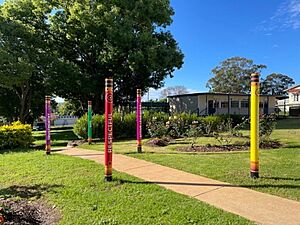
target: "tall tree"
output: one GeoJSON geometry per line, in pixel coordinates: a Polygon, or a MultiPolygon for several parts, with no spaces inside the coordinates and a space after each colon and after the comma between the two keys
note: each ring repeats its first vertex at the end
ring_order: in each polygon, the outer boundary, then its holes
{"type": "Polygon", "coordinates": [[[225,60],[212,70],[214,77],[208,80],[207,85],[211,92],[234,93],[249,93],[250,89],[250,79],[251,73],[258,72],[267,67],[261,64],[254,64],[253,60],[240,57],[234,57],[225,60]]]}
{"type": "Polygon", "coordinates": [[[287,89],[294,84],[295,84],[294,80],[290,77],[286,75],[278,73],[273,73],[269,75],[261,82],[261,92],[262,94],[279,95],[286,95],[287,93],[285,90],[287,89]]]}
{"type": "Polygon", "coordinates": [[[160,94],[161,94],[161,98],[167,98],[167,96],[173,95],[177,95],[184,94],[188,93],[188,91],[186,87],[184,86],[174,86],[172,87],[168,87],[163,89],[160,94]]]}
{"type": "Polygon", "coordinates": [[[31,122],[34,115],[39,113],[42,109],[42,105],[44,93],[44,80],[45,72],[49,59],[49,52],[46,51],[47,40],[46,36],[47,30],[46,14],[51,11],[46,4],[42,5],[43,1],[33,0],[15,0],[13,1],[6,1],[0,8],[0,88],[7,90],[7,93],[11,93],[13,98],[17,97],[18,101],[18,105],[15,110],[18,115],[18,119],[23,122],[31,122]]]}
{"type": "Polygon", "coordinates": [[[89,99],[93,101],[93,110],[98,113],[103,111],[104,91],[104,79],[110,77],[114,79],[115,92],[114,96],[116,104],[124,104],[135,98],[137,88],[142,89],[144,94],[150,88],[159,88],[163,86],[163,82],[166,77],[171,77],[175,69],[181,67],[183,63],[183,56],[170,32],[165,29],[171,24],[173,12],[169,0],[145,0],[141,1],[123,0],[84,0],[60,1],[56,0],[56,9],[50,20],[52,36],[58,53],[62,63],[57,66],[57,71],[52,76],[52,80],[55,94],[64,98],[79,100],[85,105],[89,99]]]}

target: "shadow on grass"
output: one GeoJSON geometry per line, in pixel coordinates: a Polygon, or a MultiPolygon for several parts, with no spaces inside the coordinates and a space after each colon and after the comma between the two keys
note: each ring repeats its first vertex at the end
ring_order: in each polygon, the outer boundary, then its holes
{"type": "Polygon", "coordinates": [[[300,181],[300,178],[294,178],[280,177],[261,177],[262,179],[275,180],[281,180],[296,181],[300,181]]]}
{"type": "MultiPolygon", "coordinates": [[[[174,155],[178,154],[185,155],[193,155],[198,156],[203,155],[220,154],[249,154],[249,152],[248,150],[242,151],[233,151],[215,152],[187,152],[174,150],[171,152],[172,151],[165,152],[161,152],[149,151],[140,153],[134,152],[125,152],[120,154],[129,155],[134,155],[147,154],[164,155],[174,155]]],[[[159,147],[154,147],[157,148],[159,147]]]]}
{"type": "MultiPolygon", "coordinates": [[[[63,131],[51,131],[51,139],[54,140],[76,140],[78,139],[76,135],[74,134],[72,130],[65,130],[63,131]]],[[[44,140],[45,138],[45,136],[43,132],[40,136],[40,133],[39,135],[35,135],[34,138],[37,141],[44,140]]]]}
{"type": "Polygon", "coordinates": [[[280,120],[278,120],[278,122],[276,126],[276,129],[300,129],[300,117],[298,118],[288,118],[280,120]]]}
{"type": "Polygon", "coordinates": [[[286,144],[288,145],[284,145],[283,148],[300,148],[300,144],[286,144]]]}
{"type": "Polygon", "coordinates": [[[2,196],[6,198],[12,198],[17,197],[25,199],[29,199],[34,198],[38,199],[38,198],[42,197],[43,193],[48,192],[55,192],[55,189],[61,187],[65,187],[62,185],[58,185],[54,184],[54,185],[41,184],[38,184],[34,185],[24,186],[18,185],[14,185],[6,188],[0,189],[0,196],[2,196]]]}
{"type": "Polygon", "coordinates": [[[179,185],[188,186],[193,186],[206,187],[206,186],[222,188],[223,187],[234,187],[253,188],[283,188],[296,189],[300,189],[300,185],[279,184],[278,185],[274,184],[262,184],[248,185],[244,185],[224,184],[215,184],[199,183],[179,182],[175,182],[155,181],[134,181],[124,180],[120,180],[120,183],[124,183],[141,184],[149,184],[168,185],[176,185],[181,186],[179,185]]]}
{"type": "Polygon", "coordinates": [[[0,155],[6,153],[26,153],[36,151],[41,151],[41,149],[29,148],[25,148],[19,149],[21,148],[17,148],[15,149],[6,149],[0,150],[0,155]]]}

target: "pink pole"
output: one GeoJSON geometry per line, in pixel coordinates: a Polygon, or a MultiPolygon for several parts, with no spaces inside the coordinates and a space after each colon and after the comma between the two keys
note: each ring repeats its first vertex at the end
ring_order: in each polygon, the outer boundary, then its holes
{"type": "Polygon", "coordinates": [[[140,153],[142,152],[142,115],[141,98],[141,89],[137,89],[136,109],[136,124],[137,142],[137,152],[140,153]]]}

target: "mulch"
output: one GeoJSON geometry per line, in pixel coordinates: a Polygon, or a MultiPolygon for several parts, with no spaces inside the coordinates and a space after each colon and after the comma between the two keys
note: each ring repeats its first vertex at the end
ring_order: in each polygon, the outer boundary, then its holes
{"type": "MultiPolygon", "coordinates": [[[[196,146],[190,147],[192,146],[183,147],[179,147],[176,149],[177,151],[186,152],[225,152],[244,151],[249,151],[249,144],[245,144],[247,145],[233,145],[213,146],[196,146]]],[[[276,141],[268,141],[260,144],[259,148],[263,150],[277,149],[278,148],[282,147],[282,145],[280,142],[276,141]]]]}
{"type": "Polygon", "coordinates": [[[7,199],[0,199],[0,220],[4,218],[4,223],[0,223],[6,225],[54,225],[58,223],[60,219],[60,215],[58,211],[55,207],[51,207],[42,201],[38,201],[32,202],[24,200],[19,200],[15,201],[7,199]]]}

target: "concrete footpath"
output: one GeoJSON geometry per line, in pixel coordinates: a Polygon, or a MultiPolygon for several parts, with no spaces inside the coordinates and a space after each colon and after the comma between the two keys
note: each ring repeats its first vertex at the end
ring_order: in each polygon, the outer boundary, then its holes
{"type": "MultiPolygon", "coordinates": [[[[152,182],[167,189],[192,197],[216,207],[243,217],[260,224],[273,225],[277,224],[294,225],[300,225],[300,202],[295,201],[259,192],[200,176],[163,166],[153,163],[119,154],[113,154],[113,169],[142,179],[149,182],[152,182]]],[[[78,157],[91,160],[101,164],[105,163],[103,152],[74,148],[62,150],[56,153],[78,157]]]]}

